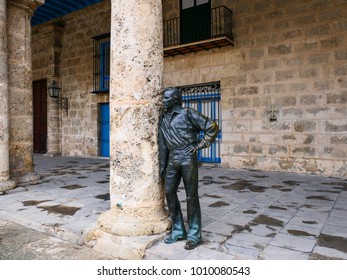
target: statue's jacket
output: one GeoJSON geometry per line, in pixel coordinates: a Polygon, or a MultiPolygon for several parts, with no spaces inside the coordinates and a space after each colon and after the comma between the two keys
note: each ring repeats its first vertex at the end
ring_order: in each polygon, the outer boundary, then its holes
{"type": "Polygon", "coordinates": [[[212,142],[214,141],[218,134],[219,128],[215,121],[201,114],[192,108],[184,108],[179,105],[175,105],[171,111],[164,111],[161,116],[159,122],[159,158],[160,170],[165,170],[170,152],[171,151],[175,151],[182,150],[182,154],[185,148],[191,145],[197,145],[199,149],[209,147],[212,142]],[[199,139],[200,131],[204,131],[204,137],[199,139]]]}

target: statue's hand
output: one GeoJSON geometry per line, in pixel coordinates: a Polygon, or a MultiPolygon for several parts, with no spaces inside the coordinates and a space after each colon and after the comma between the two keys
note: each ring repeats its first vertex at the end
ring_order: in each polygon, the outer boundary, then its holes
{"type": "Polygon", "coordinates": [[[185,150],[184,150],[186,154],[193,154],[197,152],[198,150],[198,146],[196,144],[192,144],[185,148],[185,150]]]}
{"type": "Polygon", "coordinates": [[[163,179],[161,180],[165,179],[166,175],[166,169],[161,169],[160,172],[160,179],[163,179]]]}

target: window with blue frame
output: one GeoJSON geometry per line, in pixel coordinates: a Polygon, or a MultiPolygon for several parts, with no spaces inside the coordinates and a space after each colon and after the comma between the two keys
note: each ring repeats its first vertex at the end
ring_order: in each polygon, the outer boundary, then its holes
{"type": "Polygon", "coordinates": [[[94,37],[93,36],[94,41],[93,70],[93,93],[102,93],[109,92],[110,78],[110,34],[108,33],[94,37]]]}
{"type": "MultiPolygon", "coordinates": [[[[210,83],[197,85],[183,86],[179,87],[180,91],[182,95],[183,106],[192,108],[196,110],[206,116],[216,121],[219,127],[219,132],[215,140],[210,147],[205,149],[199,150],[198,154],[198,158],[200,162],[209,163],[221,163],[220,148],[222,138],[221,115],[220,98],[221,100],[221,91],[220,82],[214,82],[210,83]]],[[[203,138],[204,134],[205,133],[201,132],[199,137],[203,138]]]]}

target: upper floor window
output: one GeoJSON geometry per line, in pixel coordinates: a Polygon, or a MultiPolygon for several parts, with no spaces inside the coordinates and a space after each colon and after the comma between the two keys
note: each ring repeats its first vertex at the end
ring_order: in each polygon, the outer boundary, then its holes
{"type": "Polygon", "coordinates": [[[181,16],[180,25],[181,29],[180,31],[182,44],[210,38],[211,36],[211,5],[210,0],[181,0],[181,16]]]}
{"type": "Polygon", "coordinates": [[[94,45],[93,70],[93,93],[109,92],[110,78],[110,34],[109,34],[98,35],[100,36],[93,37],[94,41],[94,45]]]}

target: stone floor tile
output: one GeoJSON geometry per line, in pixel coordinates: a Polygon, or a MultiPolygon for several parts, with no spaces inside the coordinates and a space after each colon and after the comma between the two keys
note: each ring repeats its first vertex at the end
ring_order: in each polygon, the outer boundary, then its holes
{"type": "Polygon", "coordinates": [[[241,213],[248,215],[253,215],[257,214],[253,212],[261,213],[263,210],[264,209],[265,209],[269,206],[258,205],[252,202],[254,201],[251,200],[243,204],[238,206],[235,210],[241,213]]]}
{"type": "MultiPolygon", "coordinates": [[[[328,200],[314,199],[309,199],[304,203],[307,205],[323,207],[326,207],[328,209],[332,209],[335,203],[336,197],[331,199],[326,196],[318,196],[321,197],[325,197],[323,198],[328,200]]],[[[310,197],[315,197],[315,195],[311,195],[313,196],[307,196],[310,197]]]]}
{"type": "Polygon", "coordinates": [[[205,215],[214,217],[215,219],[216,220],[221,217],[222,217],[227,214],[232,212],[232,208],[228,208],[227,206],[215,207],[201,203],[201,209],[202,215],[205,215]]]}
{"type": "Polygon", "coordinates": [[[318,223],[325,223],[327,219],[330,214],[330,211],[322,210],[322,211],[315,209],[304,209],[302,208],[298,210],[298,211],[293,218],[294,218],[298,217],[306,220],[315,221],[318,223]]]}
{"type": "Polygon", "coordinates": [[[250,200],[248,204],[252,204],[254,206],[262,208],[267,207],[268,207],[274,203],[278,201],[279,197],[275,196],[267,196],[262,194],[257,196],[251,200],[250,200]]]}
{"type": "Polygon", "coordinates": [[[224,235],[230,236],[232,232],[233,231],[235,230],[235,226],[220,222],[216,221],[202,228],[203,232],[204,231],[221,234],[224,235]]]}
{"type": "Polygon", "coordinates": [[[202,232],[202,236],[203,244],[204,246],[210,249],[217,250],[220,246],[220,244],[225,242],[228,237],[226,235],[209,232],[203,230],[202,232]]]}
{"type": "Polygon", "coordinates": [[[307,260],[309,257],[309,253],[306,253],[298,251],[288,249],[274,246],[268,246],[260,253],[259,258],[265,260],[307,260]]]}
{"type": "Polygon", "coordinates": [[[31,259],[26,254],[32,255],[32,254],[40,256],[39,259],[54,259],[58,260],[62,259],[67,260],[102,259],[106,260],[111,258],[95,251],[90,248],[70,244],[72,243],[65,242],[56,238],[50,237],[51,238],[37,240],[36,242],[29,243],[22,247],[22,251],[24,251],[24,254],[18,255],[16,259],[31,259]]]}
{"type": "Polygon", "coordinates": [[[338,201],[340,202],[336,202],[334,205],[334,209],[342,210],[343,211],[347,211],[347,201],[338,201]]]}
{"type": "Polygon", "coordinates": [[[310,254],[310,259],[326,259],[326,260],[330,259],[334,259],[347,260],[347,252],[343,252],[332,248],[323,247],[319,246],[315,246],[315,247],[311,255],[310,254]]]}
{"type": "Polygon", "coordinates": [[[266,209],[263,210],[262,215],[264,215],[282,220],[284,224],[285,223],[286,223],[292,219],[297,212],[297,210],[291,210],[285,209],[287,210],[279,209],[278,208],[283,208],[285,207],[277,206],[275,207],[266,209]],[[276,208],[277,207],[277,210],[276,208]]]}
{"type": "Polygon", "coordinates": [[[287,249],[295,250],[298,251],[308,253],[312,251],[314,247],[316,242],[314,238],[313,237],[309,237],[295,236],[289,234],[285,234],[279,233],[271,240],[269,244],[272,246],[281,247],[287,249]]]}
{"type": "Polygon", "coordinates": [[[197,247],[197,248],[191,251],[189,251],[189,254],[182,259],[186,260],[229,260],[234,258],[229,254],[204,247],[200,246],[197,247]]]}
{"type": "Polygon", "coordinates": [[[257,235],[252,234],[252,233],[243,232],[241,233],[233,234],[232,237],[228,238],[225,242],[227,244],[249,248],[253,249],[262,250],[266,247],[269,242],[271,241],[272,237],[265,237],[257,235]]]}
{"type": "Polygon", "coordinates": [[[305,217],[295,216],[288,222],[287,226],[292,225],[292,226],[303,227],[307,227],[314,228],[320,231],[321,231],[324,226],[324,222],[315,220],[313,217],[307,216],[305,217]]]}
{"type": "Polygon", "coordinates": [[[254,225],[250,225],[250,231],[252,234],[267,237],[273,237],[280,231],[282,227],[273,226],[262,224],[258,224],[254,225]]]}
{"type": "MultiPolygon", "coordinates": [[[[330,214],[330,217],[337,217],[346,218],[346,211],[341,209],[337,209],[333,208],[330,214]]],[[[347,205],[347,200],[346,203],[347,205]]]]}
{"type": "Polygon", "coordinates": [[[166,244],[162,241],[160,242],[159,242],[153,246],[146,250],[146,254],[145,259],[156,259],[157,256],[160,256],[160,259],[169,260],[180,260],[184,259],[189,255],[189,251],[184,249],[185,241],[181,241],[171,244],[166,244]]]}
{"type": "Polygon", "coordinates": [[[226,235],[212,232],[204,231],[203,229],[202,234],[202,236],[204,243],[213,242],[223,243],[228,237],[226,235]]]}
{"type": "Polygon", "coordinates": [[[225,243],[223,244],[222,244],[219,250],[227,254],[231,255],[233,259],[240,260],[252,260],[257,259],[261,251],[258,249],[232,245],[232,244],[225,243]]]}
{"type": "Polygon", "coordinates": [[[324,234],[328,235],[341,237],[343,238],[347,238],[347,227],[345,226],[339,226],[335,225],[325,224],[325,226],[323,228],[321,233],[324,234]]]}
{"type": "Polygon", "coordinates": [[[321,229],[320,228],[310,227],[302,225],[292,224],[293,223],[288,223],[281,229],[280,233],[293,235],[294,236],[307,236],[318,237],[321,231],[321,229]]]}
{"type": "Polygon", "coordinates": [[[98,228],[98,224],[97,220],[93,219],[81,219],[70,223],[68,223],[62,226],[61,228],[65,230],[75,232],[85,236],[88,232],[92,231],[98,228]],[[75,230],[77,229],[82,229],[80,230],[75,230]]]}
{"type": "Polygon", "coordinates": [[[326,221],[326,225],[327,224],[334,226],[337,225],[335,226],[341,227],[339,226],[346,227],[347,229],[347,215],[343,216],[345,217],[339,216],[330,215],[326,221]]]}
{"type": "Polygon", "coordinates": [[[216,221],[224,224],[229,224],[241,226],[245,226],[246,225],[254,219],[254,217],[252,216],[237,215],[237,213],[235,213],[232,211],[221,217],[217,219],[216,220],[216,221]]]}
{"type": "Polygon", "coordinates": [[[209,216],[204,213],[202,216],[201,223],[202,223],[202,227],[204,227],[208,225],[214,221],[215,220],[213,216],[209,216]]]}

